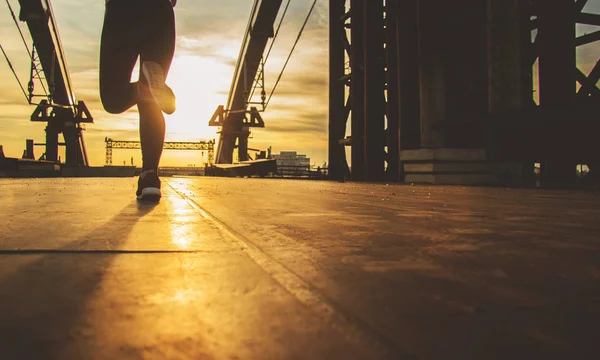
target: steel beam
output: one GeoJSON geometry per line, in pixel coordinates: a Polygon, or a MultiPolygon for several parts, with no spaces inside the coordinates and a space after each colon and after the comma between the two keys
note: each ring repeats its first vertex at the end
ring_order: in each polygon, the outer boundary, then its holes
{"type": "Polygon", "coordinates": [[[236,65],[226,107],[227,115],[221,124],[221,133],[217,153],[217,163],[230,165],[233,161],[234,148],[237,140],[238,156],[239,161],[248,160],[247,148],[250,132],[245,120],[247,112],[248,103],[252,88],[261,64],[265,48],[270,38],[274,36],[274,23],[278,15],[282,0],[255,0],[251,15],[236,65]]]}
{"type": "MultiPolygon", "coordinates": [[[[214,158],[215,140],[207,140],[209,141],[191,142],[163,142],[163,150],[199,150],[208,152],[208,156],[209,164],[212,164],[214,158]]],[[[112,165],[112,153],[113,149],[141,149],[141,141],[122,141],[105,138],[106,155],[105,160],[105,165],[112,165]]]]}
{"type": "MultiPolygon", "coordinates": [[[[50,1],[34,0],[19,0],[21,10],[19,16],[20,20],[26,22],[33,42],[32,65],[31,70],[32,80],[35,75],[40,75],[38,60],[44,75],[44,79],[48,86],[49,93],[46,100],[42,100],[31,117],[31,121],[43,121],[48,122],[46,148],[46,158],[51,161],[58,161],[58,134],[63,133],[66,149],[66,164],[76,166],[89,166],[85,144],[83,139],[81,123],[92,123],[93,119],[84,102],[76,100],[71,79],[59,33],[58,27],[50,1]]],[[[33,88],[30,88],[30,102],[33,97],[33,88]]]]}
{"type": "MultiPolygon", "coordinates": [[[[539,85],[540,107],[545,108],[575,108],[576,82],[575,73],[576,65],[575,20],[576,16],[573,0],[556,0],[552,1],[538,1],[537,6],[538,21],[540,37],[538,41],[539,65],[539,85]]],[[[556,144],[550,158],[555,159],[542,165],[542,184],[547,187],[568,187],[573,185],[576,179],[575,163],[563,155],[573,146],[565,135],[553,133],[550,142],[556,144]]],[[[579,6],[585,2],[578,2],[575,6],[579,6]]]]}
{"type": "Polygon", "coordinates": [[[581,24],[597,26],[600,26],[600,14],[582,13],[580,13],[577,18],[577,23],[581,24]]]}
{"type": "Polygon", "coordinates": [[[370,181],[383,181],[385,169],[385,102],[384,43],[383,0],[370,0],[364,2],[364,90],[364,117],[365,121],[364,146],[366,167],[365,180],[370,181]]]}
{"type": "Polygon", "coordinates": [[[398,50],[399,54],[398,61],[399,91],[399,124],[400,138],[399,145],[401,150],[407,150],[418,149],[421,145],[420,103],[419,66],[419,45],[418,22],[419,11],[418,0],[398,0],[398,50]]]}
{"type": "Polygon", "coordinates": [[[448,55],[445,50],[449,47],[447,43],[450,39],[449,29],[445,25],[450,21],[450,17],[459,10],[456,5],[436,0],[418,0],[418,41],[420,108],[420,128],[421,148],[443,148],[447,147],[446,119],[448,111],[447,95],[449,86],[447,77],[448,69],[448,55]],[[433,7],[437,10],[432,11],[433,7]]]}
{"type": "Polygon", "coordinates": [[[365,146],[365,104],[364,100],[365,88],[365,69],[364,46],[365,42],[364,35],[364,10],[367,0],[350,0],[351,8],[351,47],[350,51],[351,85],[350,91],[351,101],[351,137],[352,141],[351,152],[351,172],[353,181],[365,181],[367,178],[367,173],[365,146]]]}
{"type": "Polygon", "coordinates": [[[523,78],[522,79],[524,87],[522,95],[523,97],[523,105],[526,110],[537,106],[533,98],[534,87],[533,70],[533,65],[537,59],[537,55],[534,50],[532,42],[532,29],[526,25],[531,22],[531,17],[533,13],[533,8],[529,1],[519,1],[520,14],[522,23],[521,30],[521,47],[523,74],[523,78]]]}
{"type": "Polygon", "coordinates": [[[575,39],[575,25],[574,16],[570,16],[573,4],[572,0],[556,0],[552,1],[539,1],[538,6],[538,15],[540,36],[538,49],[540,56],[539,63],[540,81],[540,102],[542,106],[562,106],[567,105],[572,106],[575,98],[576,83],[574,70],[576,66],[575,39]]]}
{"type": "Polygon", "coordinates": [[[589,33],[576,38],[575,45],[578,46],[586,45],[593,42],[600,41],[600,31],[594,31],[596,32],[589,33]]]}
{"type": "MultiPolygon", "coordinates": [[[[488,81],[488,107],[491,114],[522,110],[529,101],[524,101],[525,96],[531,98],[531,92],[524,81],[523,51],[523,28],[526,23],[523,21],[520,4],[521,0],[488,0],[487,49],[488,81]]],[[[526,32],[530,35],[529,28],[525,25],[526,32]]]]}
{"type": "Polygon", "coordinates": [[[57,127],[53,122],[48,122],[46,129],[46,160],[55,162],[58,161],[58,138],[61,131],[57,127]]]}
{"type": "Polygon", "coordinates": [[[587,77],[580,71],[578,71],[579,75],[584,75],[581,84],[582,85],[577,94],[582,97],[586,97],[591,95],[598,96],[599,88],[598,90],[597,84],[600,79],[600,61],[598,61],[587,77]]]}
{"type": "Polygon", "coordinates": [[[330,22],[329,59],[329,177],[334,180],[344,180],[348,175],[349,171],[346,158],[345,146],[339,142],[344,139],[348,114],[346,110],[345,98],[345,92],[346,86],[343,80],[345,73],[345,41],[347,42],[344,25],[345,21],[344,16],[346,12],[345,6],[346,0],[329,0],[330,22]]]}
{"type": "MultiPolygon", "coordinates": [[[[575,3],[575,13],[580,13],[588,2],[588,0],[576,0],[575,3]]],[[[549,2],[556,1],[554,0],[553,0],[549,2]]],[[[543,0],[546,1],[548,0],[543,0]]]]}
{"type": "Polygon", "coordinates": [[[385,25],[386,33],[386,43],[385,50],[387,67],[386,76],[386,107],[387,127],[386,134],[387,156],[386,181],[398,181],[402,179],[400,161],[400,110],[399,106],[400,102],[400,96],[399,91],[400,87],[399,68],[398,19],[399,11],[399,0],[387,0],[385,5],[386,19],[385,25]]]}

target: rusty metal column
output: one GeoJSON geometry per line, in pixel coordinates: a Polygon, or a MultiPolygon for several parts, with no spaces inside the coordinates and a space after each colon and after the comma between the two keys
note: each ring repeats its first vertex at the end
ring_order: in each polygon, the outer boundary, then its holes
{"type": "Polygon", "coordinates": [[[523,68],[522,81],[524,88],[522,95],[523,99],[523,105],[525,109],[532,109],[538,106],[537,105],[533,98],[534,90],[533,69],[533,65],[537,56],[532,45],[532,38],[531,19],[534,13],[532,4],[528,1],[519,1],[520,12],[523,23],[521,27],[521,48],[522,58],[521,62],[523,68]]]}
{"type": "Polygon", "coordinates": [[[419,34],[418,19],[419,15],[418,0],[395,0],[399,2],[398,15],[398,46],[399,56],[398,60],[399,82],[400,140],[400,150],[406,150],[417,149],[421,147],[420,99],[419,80],[419,34]]]}
{"type": "MultiPolygon", "coordinates": [[[[521,8],[519,4],[520,0],[487,0],[488,6],[488,64],[489,88],[488,92],[489,110],[492,114],[520,110],[524,107],[523,101],[524,84],[524,74],[522,48],[522,27],[527,26],[521,17],[521,8]]],[[[532,93],[527,91],[530,99],[532,93]]]]}
{"type": "MultiPolygon", "coordinates": [[[[537,1],[537,6],[539,30],[539,84],[540,106],[544,108],[554,108],[559,109],[574,108],[576,92],[576,80],[575,76],[576,62],[575,27],[575,3],[571,0],[554,0],[552,1],[537,1]]],[[[553,142],[549,148],[556,149],[551,156],[551,160],[544,164],[542,170],[542,186],[553,187],[565,187],[573,186],[576,180],[576,164],[562,156],[564,149],[572,145],[562,139],[558,129],[552,136],[553,142]]],[[[565,124],[569,121],[561,121],[561,124],[565,124]]]]}
{"type": "Polygon", "coordinates": [[[365,92],[364,63],[364,14],[363,10],[367,0],[350,0],[351,8],[351,40],[350,65],[352,70],[351,77],[351,85],[350,89],[352,114],[351,115],[351,166],[352,180],[357,181],[363,181],[367,179],[366,172],[365,135],[365,92]]]}
{"type": "Polygon", "coordinates": [[[56,124],[55,126],[54,121],[50,120],[46,128],[46,160],[55,162],[58,161],[58,142],[59,132],[56,124]]]}
{"type": "MultiPolygon", "coordinates": [[[[524,62],[530,62],[530,46],[523,46],[530,44],[531,34],[528,9],[524,8],[524,0],[487,0],[487,37],[488,87],[489,111],[491,115],[521,112],[532,104],[532,95],[531,66],[523,66],[524,62]]],[[[522,162],[522,171],[521,184],[533,186],[535,182],[534,163],[530,162],[522,162]]],[[[486,145],[488,159],[500,158],[505,159],[506,155],[497,149],[493,139],[489,139],[486,145]]],[[[521,129],[518,133],[514,133],[514,139],[522,139],[526,133],[521,129]]],[[[503,144],[503,148],[510,147],[510,144],[503,144]]]]}
{"type": "Polygon", "coordinates": [[[65,163],[71,166],[75,166],[79,165],[79,161],[81,157],[79,153],[79,144],[77,136],[76,129],[70,126],[69,127],[65,126],[63,130],[63,135],[66,147],[65,152],[65,163]]]}
{"type": "Polygon", "coordinates": [[[385,168],[385,78],[384,41],[383,0],[370,0],[364,2],[364,57],[364,100],[365,122],[365,147],[366,181],[383,181],[385,168]]]}
{"type": "MultiPolygon", "coordinates": [[[[464,11],[458,8],[454,3],[442,2],[438,0],[418,0],[418,32],[419,36],[418,51],[419,60],[420,108],[421,131],[420,135],[422,147],[434,149],[446,147],[448,142],[447,130],[448,106],[448,88],[452,85],[447,82],[447,74],[453,69],[448,69],[449,61],[449,56],[446,52],[450,46],[448,43],[454,35],[448,25],[452,16],[458,11],[464,11]]],[[[461,39],[455,38],[453,42],[460,43],[461,39]]]]}
{"type": "Polygon", "coordinates": [[[399,0],[387,0],[385,9],[386,15],[386,56],[387,70],[386,74],[387,92],[387,129],[386,133],[387,155],[386,181],[399,181],[402,177],[400,173],[400,143],[399,120],[400,122],[399,107],[400,100],[399,93],[399,85],[398,40],[398,12],[399,0]]]}
{"type": "Polygon", "coordinates": [[[345,151],[345,147],[338,142],[345,138],[346,122],[347,120],[344,109],[345,105],[345,85],[342,79],[345,73],[345,52],[343,40],[345,28],[344,30],[342,19],[345,13],[345,0],[329,0],[329,22],[330,28],[329,51],[329,163],[329,178],[335,180],[342,180],[346,177],[348,170],[345,151]]]}
{"type": "Polygon", "coordinates": [[[238,136],[238,161],[247,161],[249,160],[248,155],[248,141],[250,133],[249,128],[243,126],[241,130],[242,134],[238,136]]]}

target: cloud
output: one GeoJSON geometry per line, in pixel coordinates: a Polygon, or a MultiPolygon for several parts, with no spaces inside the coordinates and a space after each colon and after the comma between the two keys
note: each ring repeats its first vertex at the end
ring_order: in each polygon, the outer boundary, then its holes
{"type": "Polygon", "coordinates": [[[278,121],[272,121],[264,120],[267,122],[266,127],[268,132],[276,134],[305,134],[309,136],[320,136],[326,132],[328,127],[327,118],[327,113],[322,113],[314,112],[316,113],[302,115],[298,117],[292,117],[278,121]]]}

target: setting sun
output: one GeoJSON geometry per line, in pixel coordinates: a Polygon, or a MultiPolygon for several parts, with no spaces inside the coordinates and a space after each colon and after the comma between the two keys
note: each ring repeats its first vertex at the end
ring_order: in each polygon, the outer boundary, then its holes
{"type": "Polygon", "coordinates": [[[167,141],[196,141],[202,139],[215,139],[217,134],[217,128],[208,127],[208,122],[218,105],[225,103],[227,96],[223,89],[227,89],[230,81],[231,71],[227,66],[213,59],[192,55],[175,56],[167,81],[177,96],[177,111],[172,115],[166,117],[167,127],[167,141]]]}

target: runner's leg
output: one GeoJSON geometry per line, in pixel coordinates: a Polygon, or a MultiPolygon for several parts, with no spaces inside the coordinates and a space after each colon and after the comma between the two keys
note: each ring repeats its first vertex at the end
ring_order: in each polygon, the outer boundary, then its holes
{"type": "MultiPolygon", "coordinates": [[[[175,46],[175,21],[173,9],[171,3],[166,0],[149,0],[147,5],[139,16],[144,18],[145,23],[143,27],[145,39],[141,44],[141,62],[150,61],[157,63],[162,67],[165,77],[168,73],[173,58],[175,46]]],[[[138,106],[140,117],[140,135],[143,159],[143,171],[152,170],[157,171],[162,153],[165,135],[165,123],[163,114],[157,103],[149,99],[147,86],[143,80],[143,74],[140,73],[140,99],[138,106]]]]}
{"type": "Polygon", "coordinates": [[[138,34],[140,25],[137,10],[135,6],[135,1],[123,0],[113,0],[107,3],[102,32],[100,55],[100,97],[105,110],[110,113],[117,114],[124,112],[137,103],[138,92],[136,83],[131,83],[131,76],[139,54],[138,34]]]}

